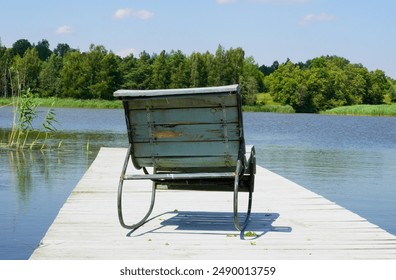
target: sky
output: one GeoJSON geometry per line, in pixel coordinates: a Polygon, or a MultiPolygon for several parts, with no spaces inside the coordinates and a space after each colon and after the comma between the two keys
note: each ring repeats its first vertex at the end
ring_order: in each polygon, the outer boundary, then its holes
{"type": "Polygon", "coordinates": [[[215,52],[220,44],[226,49],[240,47],[244,49],[246,57],[251,56],[259,66],[264,65],[270,66],[276,60],[281,63],[289,59],[294,62],[305,62],[310,59],[324,55],[334,55],[344,57],[352,63],[360,63],[371,71],[377,69],[383,70],[389,77],[396,78],[396,1],[392,0],[110,0],[65,0],[61,1],[45,0],[38,1],[24,0],[1,1],[0,9],[0,43],[9,48],[18,39],[27,39],[33,44],[45,39],[49,41],[52,50],[60,43],[68,43],[70,47],[86,51],[91,44],[100,45],[123,57],[131,53],[138,56],[140,52],[159,53],[163,51],[180,50],[187,55],[193,52],[215,52]]]}

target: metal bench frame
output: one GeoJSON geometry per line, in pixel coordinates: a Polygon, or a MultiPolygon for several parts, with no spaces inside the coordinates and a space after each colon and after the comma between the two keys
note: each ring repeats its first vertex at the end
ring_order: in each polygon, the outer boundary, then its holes
{"type": "MultiPolygon", "coordinates": [[[[234,224],[236,229],[242,231],[248,223],[252,205],[252,194],[254,190],[254,179],[256,171],[255,149],[252,145],[248,154],[246,150],[243,130],[242,111],[240,90],[238,85],[231,86],[164,90],[118,90],[113,94],[123,102],[128,133],[129,145],[119,181],[117,201],[118,216],[120,224],[126,229],[136,229],[145,223],[149,217],[154,207],[156,190],[159,185],[166,185],[170,189],[182,189],[216,191],[234,191],[233,202],[234,224]],[[237,113],[237,133],[238,150],[234,151],[238,155],[225,155],[225,166],[195,166],[186,168],[185,164],[170,163],[162,164],[153,150],[154,145],[161,145],[156,136],[173,138],[177,138],[182,133],[175,133],[169,130],[162,132],[154,132],[155,123],[151,112],[158,109],[150,107],[152,100],[162,100],[160,111],[167,111],[165,101],[170,104],[168,108],[174,108],[174,104],[178,102],[178,98],[205,98],[210,99],[214,97],[223,100],[230,97],[235,98],[235,109],[237,113]],[[138,222],[128,226],[124,221],[122,210],[122,203],[123,185],[125,180],[152,180],[151,202],[149,209],[145,216],[138,222]],[[146,110],[148,137],[146,145],[151,147],[150,158],[138,158],[137,131],[130,109],[138,102],[145,104],[146,110]],[[238,195],[240,191],[248,192],[248,207],[245,219],[240,224],[238,212],[238,195]],[[143,169],[144,174],[126,174],[128,166],[130,160],[136,169],[143,169]],[[153,174],[148,172],[147,167],[153,167],[153,174]]],[[[227,123],[219,125],[226,126],[217,140],[227,146],[227,151],[232,150],[229,146],[227,123]]],[[[219,102],[218,106],[223,115],[221,120],[225,122],[227,117],[224,103],[219,102]]],[[[185,163],[194,162],[195,157],[188,158],[182,157],[185,163]]],[[[176,148],[179,142],[170,143],[176,148]]],[[[170,127],[177,126],[178,124],[166,125],[170,127]]],[[[165,158],[169,161],[174,158],[165,158]]],[[[214,109],[208,106],[208,110],[214,109]]],[[[144,113],[140,107],[140,112],[144,113]]]]}

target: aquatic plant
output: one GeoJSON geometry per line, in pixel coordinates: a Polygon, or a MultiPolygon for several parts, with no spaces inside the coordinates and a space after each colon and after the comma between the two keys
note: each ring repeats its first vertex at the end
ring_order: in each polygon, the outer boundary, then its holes
{"type": "Polygon", "coordinates": [[[13,124],[11,132],[9,135],[8,142],[5,146],[8,148],[12,148],[23,149],[27,147],[31,149],[35,147],[45,148],[46,142],[51,132],[56,132],[55,123],[58,123],[55,112],[52,105],[49,109],[42,123],[43,130],[35,130],[33,127],[33,122],[38,116],[36,111],[38,104],[33,94],[30,89],[22,91],[18,90],[18,94],[12,98],[15,100],[13,101],[14,111],[13,124]],[[29,144],[28,139],[33,138],[35,139],[29,144]],[[43,139],[40,144],[39,139],[43,139]]]}
{"type": "Polygon", "coordinates": [[[14,106],[14,112],[13,125],[12,130],[9,137],[8,146],[13,147],[24,148],[25,145],[30,132],[33,128],[33,121],[37,116],[36,110],[37,106],[33,99],[34,97],[30,89],[26,89],[28,90],[22,91],[18,90],[18,93],[16,97],[14,97],[15,101],[13,102],[14,106]],[[21,137],[25,139],[21,143],[21,137]]]}

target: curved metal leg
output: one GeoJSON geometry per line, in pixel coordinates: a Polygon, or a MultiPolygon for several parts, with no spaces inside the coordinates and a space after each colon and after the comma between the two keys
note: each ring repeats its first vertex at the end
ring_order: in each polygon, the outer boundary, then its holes
{"type": "Polygon", "coordinates": [[[248,207],[246,217],[243,223],[241,224],[239,223],[238,212],[238,200],[239,186],[241,182],[241,178],[243,175],[242,165],[241,161],[238,160],[236,171],[236,175],[234,185],[234,225],[237,230],[241,231],[245,230],[244,229],[247,225],[250,217],[252,202],[252,182],[254,183],[254,179],[253,177],[253,182],[251,179],[250,182],[249,194],[248,203],[248,207]]]}
{"type": "MultiPolygon", "coordinates": [[[[139,227],[144,224],[150,215],[153,209],[155,201],[155,197],[156,187],[154,181],[152,187],[151,201],[149,209],[147,213],[138,223],[130,225],[125,224],[123,217],[122,210],[122,195],[124,178],[125,174],[128,165],[130,154],[130,152],[131,146],[128,150],[127,156],[125,160],[124,164],[119,183],[118,190],[117,202],[118,214],[119,221],[121,225],[122,226],[127,229],[135,229],[139,227]]],[[[144,172],[147,173],[147,169],[144,169],[144,172]]]]}

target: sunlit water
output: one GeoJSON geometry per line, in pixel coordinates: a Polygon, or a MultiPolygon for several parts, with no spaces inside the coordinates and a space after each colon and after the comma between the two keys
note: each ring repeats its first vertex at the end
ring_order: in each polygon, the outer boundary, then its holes
{"type": "MultiPolygon", "coordinates": [[[[248,143],[255,145],[259,164],[353,211],[395,235],[396,233],[396,118],[348,117],[297,114],[289,115],[260,113],[244,113],[245,137],[248,143]]],[[[123,110],[77,109],[56,109],[59,133],[47,143],[48,148],[44,150],[20,151],[0,149],[0,259],[27,259],[37,246],[74,187],[94,159],[100,147],[126,147],[127,140],[123,110]]],[[[0,140],[5,143],[7,134],[12,126],[12,113],[10,108],[0,108],[0,140]]],[[[43,119],[38,119],[34,126],[38,127],[43,119]]],[[[41,109],[44,115],[47,109],[41,109]]]]}

